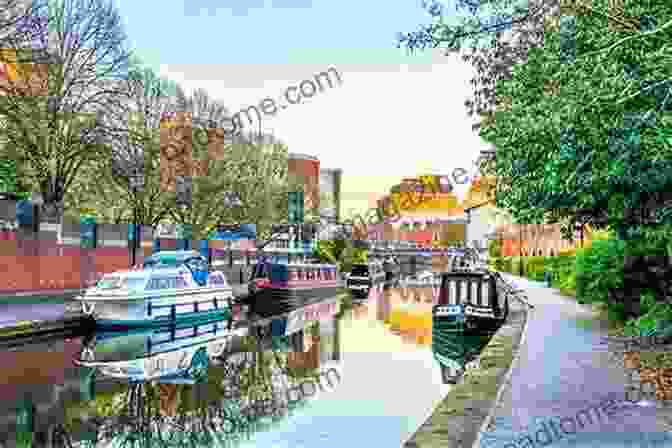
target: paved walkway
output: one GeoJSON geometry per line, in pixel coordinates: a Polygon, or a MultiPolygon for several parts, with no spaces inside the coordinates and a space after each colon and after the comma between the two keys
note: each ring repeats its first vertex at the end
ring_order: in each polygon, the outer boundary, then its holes
{"type": "Polygon", "coordinates": [[[480,448],[555,447],[672,447],[672,438],[664,432],[663,416],[655,408],[624,403],[626,379],[624,371],[608,360],[607,346],[600,344],[601,337],[606,335],[606,325],[598,324],[590,326],[585,324],[593,313],[588,306],[578,304],[575,299],[561,296],[557,290],[548,288],[541,283],[503,274],[506,280],[525,290],[530,302],[536,306],[529,314],[528,325],[512,375],[494,415],[493,424],[481,435],[480,448]],[[599,411],[600,403],[607,399],[616,399],[620,410],[610,417],[599,411]]]}

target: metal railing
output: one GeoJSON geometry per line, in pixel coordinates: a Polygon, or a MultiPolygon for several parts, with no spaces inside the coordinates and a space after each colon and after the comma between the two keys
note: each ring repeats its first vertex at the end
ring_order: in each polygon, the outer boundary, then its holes
{"type": "Polygon", "coordinates": [[[491,273],[496,280],[497,284],[497,287],[501,289],[502,293],[506,295],[510,298],[514,299],[531,309],[536,308],[528,300],[524,290],[516,288],[505,280],[500,273],[495,271],[491,273]]]}

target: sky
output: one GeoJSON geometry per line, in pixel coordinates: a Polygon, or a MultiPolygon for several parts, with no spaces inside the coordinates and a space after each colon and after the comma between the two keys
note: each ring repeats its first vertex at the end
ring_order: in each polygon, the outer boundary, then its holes
{"type": "MultiPolygon", "coordinates": [[[[415,30],[429,19],[418,0],[398,0],[392,3],[379,0],[358,1],[294,0],[171,0],[153,1],[117,0],[132,47],[143,60],[164,76],[180,83],[189,91],[202,87],[214,98],[222,100],[232,112],[258,104],[266,97],[280,98],[288,88],[331,68],[339,72],[342,83],[282,109],[273,117],[263,116],[262,128],[287,144],[290,152],[310,154],[319,158],[322,168],[343,168],[342,213],[347,216],[350,210],[364,211],[403,178],[424,174],[448,174],[456,168],[470,168],[479,151],[488,147],[471,129],[472,122],[463,104],[471,90],[468,83],[473,74],[472,67],[455,56],[445,56],[440,50],[411,55],[396,47],[396,33],[415,30]]],[[[460,197],[468,186],[463,186],[456,191],[460,197]]]]}

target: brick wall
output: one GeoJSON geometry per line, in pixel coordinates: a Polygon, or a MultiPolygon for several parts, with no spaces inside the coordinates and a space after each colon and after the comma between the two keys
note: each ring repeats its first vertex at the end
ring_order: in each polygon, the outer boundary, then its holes
{"type": "MultiPolygon", "coordinates": [[[[87,272],[82,273],[82,265],[86,269],[87,263],[83,263],[84,254],[79,247],[60,245],[49,242],[22,241],[20,247],[18,241],[0,241],[0,290],[5,292],[50,289],[75,289],[86,287],[87,272]]],[[[107,247],[96,249],[91,256],[92,264],[90,268],[96,276],[122,269],[128,268],[129,263],[128,249],[107,247]]]]}

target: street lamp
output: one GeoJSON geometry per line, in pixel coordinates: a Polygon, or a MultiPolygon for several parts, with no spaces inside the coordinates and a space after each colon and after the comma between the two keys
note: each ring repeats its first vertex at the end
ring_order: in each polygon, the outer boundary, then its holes
{"type": "Polygon", "coordinates": [[[519,234],[520,238],[519,243],[519,273],[522,278],[523,275],[523,259],[522,244],[523,240],[522,233],[522,226],[523,225],[519,224],[519,234]]]}
{"type": "Polygon", "coordinates": [[[143,190],[144,186],[144,176],[136,170],[129,178],[129,182],[133,193],[134,202],[133,200],[133,233],[131,257],[131,267],[136,265],[136,251],[139,245],[140,238],[139,237],[139,229],[137,211],[137,193],[143,190]]]}

